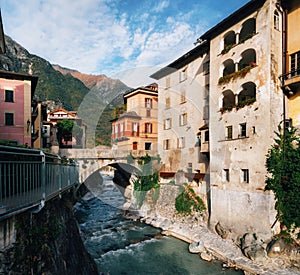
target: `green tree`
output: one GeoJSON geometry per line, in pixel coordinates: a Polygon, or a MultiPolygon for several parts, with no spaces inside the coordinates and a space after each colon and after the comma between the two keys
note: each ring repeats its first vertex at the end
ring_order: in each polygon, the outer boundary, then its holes
{"type": "Polygon", "coordinates": [[[57,138],[60,145],[62,145],[62,140],[63,138],[66,143],[66,146],[68,141],[72,140],[72,132],[74,124],[74,121],[72,120],[62,119],[64,120],[58,121],[57,126],[57,138]]]}
{"type": "MultiPolygon", "coordinates": [[[[286,128],[283,133],[282,128],[279,124],[276,134],[275,142],[267,153],[266,166],[269,175],[266,180],[266,190],[272,190],[275,194],[276,202],[275,207],[277,211],[277,218],[287,229],[289,231],[294,228],[300,227],[300,165],[299,167],[300,159],[300,137],[296,134],[296,129],[292,127],[286,128]]],[[[297,238],[300,238],[299,234],[297,238]]]]}

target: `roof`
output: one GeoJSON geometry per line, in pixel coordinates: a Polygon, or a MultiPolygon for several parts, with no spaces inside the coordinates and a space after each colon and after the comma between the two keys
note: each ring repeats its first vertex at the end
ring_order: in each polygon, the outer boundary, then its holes
{"type": "Polygon", "coordinates": [[[236,11],[223,20],[215,26],[202,35],[199,40],[210,40],[214,38],[218,35],[231,27],[242,20],[244,18],[248,16],[257,10],[261,7],[262,7],[266,0],[251,0],[246,4],[236,11]]]}
{"type": "Polygon", "coordinates": [[[134,111],[128,111],[130,112],[126,112],[122,114],[118,117],[115,118],[109,121],[112,122],[117,121],[117,120],[125,118],[130,118],[139,119],[137,120],[143,119],[134,111]]]}
{"type": "Polygon", "coordinates": [[[146,86],[142,86],[135,89],[132,89],[128,90],[123,96],[125,105],[127,102],[127,98],[139,93],[144,94],[149,94],[154,96],[158,96],[158,85],[157,83],[153,83],[151,84],[146,86]]]}
{"type": "Polygon", "coordinates": [[[48,115],[50,116],[56,113],[63,113],[71,116],[75,118],[76,117],[76,113],[69,111],[66,110],[62,108],[60,108],[55,110],[54,110],[50,112],[49,113],[48,115]]]}
{"type": "Polygon", "coordinates": [[[17,73],[13,72],[5,71],[0,70],[0,78],[8,79],[13,80],[17,80],[24,81],[26,80],[31,81],[31,94],[33,98],[33,96],[38,82],[38,78],[39,77],[26,74],[17,73]]]}
{"type": "Polygon", "coordinates": [[[199,45],[183,55],[176,60],[165,67],[152,74],[150,77],[155,79],[157,80],[162,78],[176,71],[181,68],[182,68],[197,58],[202,56],[209,51],[209,44],[206,40],[199,45]]]}

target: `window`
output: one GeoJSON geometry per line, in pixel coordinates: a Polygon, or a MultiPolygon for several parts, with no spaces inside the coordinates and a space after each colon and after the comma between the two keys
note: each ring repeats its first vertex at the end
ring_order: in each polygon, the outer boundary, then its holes
{"type": "Polygon", "coordinates": [[[152,133],[152,123],[145,123],[145,133],[152,133]]]}
{"type": "Polygon", "coordinates": [[[167,89],[170,88],[170,77],[166,77],[166,87],[167,89]]]}
{"type": "Polygon", "coordinates": [[[133,142],[133,150],[137,150],[138,148],[138,142],[133,142]]]}
{"type": "Polygon", "coordinates": [[[166,130],[171,129],[172,125],[171,120],[171,118],[167,118],[169,119],[165,119],[164,122],[164,130],[166,130]]]}
{"type": "Polygon", "coordinates": [[[185,103],[186,101],[186,92],[184,91],[181,92],[180,103],[185,103]]]}
{"type": "Polygon", "coordinates": [[[232,139],[232,128],[233,130],[232,126],[227,126],[226,129],[226,139],[232,139]]]}
{"type": "Polygon", "coordinates": [[[188,163],[187,171],[188,173],[192,173],[193,171],[193,164],[192,163],[188,163]]]}
{"type": "Polygon", "coordinates": [[[14,91],[12,90],[5,90],[5,102],[14,102],[14,91]]]}
{"type": "Polygon", "coordinates": [[[240,132],[239,137],[242,138],[246,137],[246,123],[242,123],[241,125],[240,123],[240,132]]]}
{"type": "Polygon", "coordinates": [[[179,126],[183,126],[187,124],[187,113],[184,113],[180,115],[179,118],[179,126]]]}
{"type": "Polygon", "coordinates": [[[146,117],[151,117],[151,109],[146,109],[146,117]]]}
{"type": "Polygon", "coordinates": [[[169,97],[167,98],[166,99],[166,109],[170,108],[170,97],[169,97]]]}
{"type": "Polygon", "coordinates": [[[123,135],[124,129],[124,123],[121,123],[120,126],[120,134],[123,135]]]}
{"type": "Polygon", "coordinates": [[[204,74],[209,74],[210,72],[210,62],[208,61],[203,64],[203,68],[204,74]]]}
{"type": "Polygon", "coordinates": [[[186,68],[181,71],[180,72],[180,82],[186,80],[187,78],[187,68],[186,68]]]}
{"type": "Polygon", "coordinates": [[[229,182],[230,180],[230,176],[229,169],[223,169],[223,177],[222,175],[223,181],[225,181],[229,182]]]}
{"type": "Polygon", "coordinates": [[[169,139],[165,139],[164,141],[163,139],[163,149],[165,150],[169,150],[170,148],[170,140],[169,139]]]}
{"type": "Polygon", "coordinates": [[[274,13],[274,27],[276,30],[280,30],[280,20],[279,15],[277,9],[274,13]]]}
{"type": "Polygon", "coordinates": [[[178,140],[177,144],[178,142],[178,148],[180,149],[185,147],[185,138],[183,137],[179,137],[178,140]]]}
{"type": "Polygon", "coordinates": [[[150,98],[145,98],[145,108],[152,108],[152,99],[150,98]]]}
{"type": "Polygon", "coordinates": [[[295,53],[290,55],[291,65],[291,76],[295,76],[300,75],[300,51],[299,51],[295,53]]]}
{"type": "Polygon", "coordinates": [[[150,142],[145,142],[145,150],[151,150],[151,147],[152,143],[150,142]]]}
{"type": "Polygon", "coordinates": [[[14,114],[12,113],[5,113],[5,125],[8,126],[13,126],[14,124],[14,114]]]}
{"type": "Polygon", "coordinates": [[[207,131],[209,130],[205,131],[204,138],[204,142],[209,142],[209,131],[207,131]]]}
{"type": "Polygon", "coordinates": [[[134,136],[138,136],[138,124],[139,123],[135,122],[133,123],[132,124],[132,135],[134,136]]]}
{"type": "Polygon", "coordinates": [[[247,169],[242,169],[242,182],[247,183],[249,183],[249,170],[247,169]]]}

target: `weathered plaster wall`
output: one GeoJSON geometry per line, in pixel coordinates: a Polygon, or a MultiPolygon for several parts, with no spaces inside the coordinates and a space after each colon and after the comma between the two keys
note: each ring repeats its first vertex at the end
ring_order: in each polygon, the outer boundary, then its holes
{"type": "Polygon", "coordinates": [[[264,193],[266,173],[265,164],[267,152],[273,142],[274,132],[282,118],[282,95],[280,90],[278,77],[281,70],[280,54],[281,34],[272,27],[273,21],[273,14],[275,7],[275,1],[267,1],[262,8],[215,38],[211,42],[211,66],[210,81],[211,91],[215,92],[210,94],[210,168],[212,209],[211,210],[211,223],[213,227],[219,221],[224,222],[223,226],[242,232],[254,224],[261,231],[269,232],[274,214],[270,205],[272,201],[268,194],[264,193]],[[235,64],[241,60],[243,51],[254,48],[256,55],[256,66],[244,77],[235,79],[226,84],[218,85],[218,80],[223,74],[223,62],[231,58],[235,64]],[[237,96],[242,89],[242,84],[252,81],[256,86],[256,102],[240,109],[235,108],[229,112],[221,113],[223,94],[225,90],[230,90],[237,96]],[[226,54],[220,54],[222,47],[222,41],[226,33],[232,30],[236,33],[240,32],[243,22],[250,18],[256,18],[256,34],[245,42],[234,47],[226,54]],[[239,138],[241,123],[246,123],[246,137],[239,138]],[[233,126],[232,140],[226,138],[226,126],[233,126]],[[242,169],[249,169],[249,182],[244,181],[242,169]],[[224,176],[224,169],[228,169],[230,176],[229,182],[224,176]],[[259,222],[263,216],[266,222],[259,222]]]}

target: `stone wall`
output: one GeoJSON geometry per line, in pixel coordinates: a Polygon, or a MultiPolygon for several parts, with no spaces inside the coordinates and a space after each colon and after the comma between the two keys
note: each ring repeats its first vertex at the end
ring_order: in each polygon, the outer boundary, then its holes
{"type": "Polygon", "coordinates": [[[1,251],[0,258],[0,274],[58,274],[74,274],[79,275],[94,274],[98,274],[97,266],[91,257],[87,252],[83,244],[76,221],[73,215],[72,210],[74,199],[73,193],[68,193],[61,199],[56,199],[46,203],[45,207],[38,213],[23,213],[15,217],[15,242],[1,251]]]}

